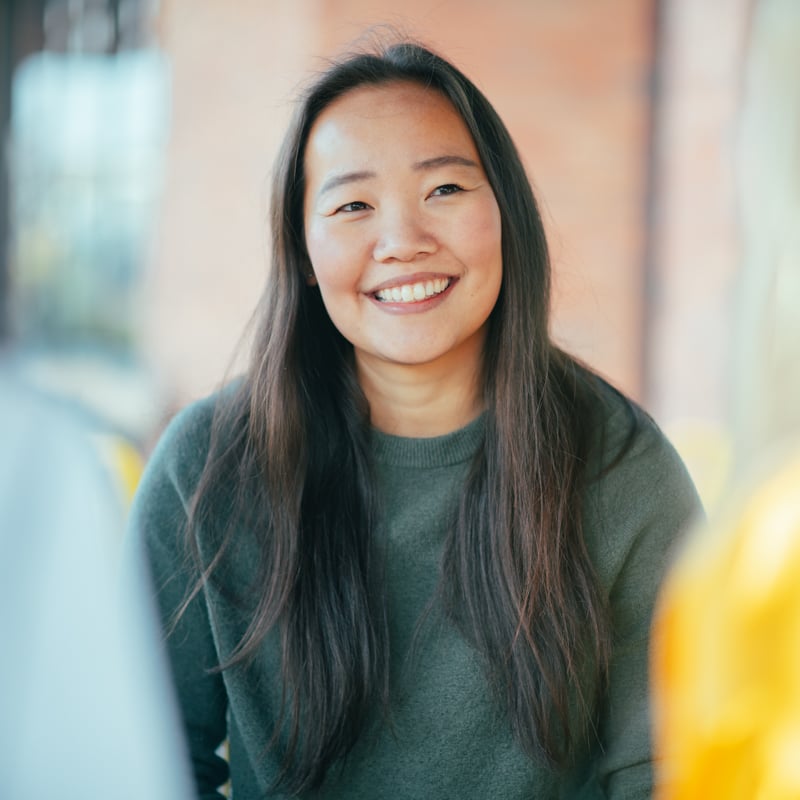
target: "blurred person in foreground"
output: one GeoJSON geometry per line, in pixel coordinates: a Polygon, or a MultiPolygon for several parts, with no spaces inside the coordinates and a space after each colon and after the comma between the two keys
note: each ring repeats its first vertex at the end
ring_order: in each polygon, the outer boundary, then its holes
{"type": "Polygon", "coordinates": [[[131,800],[145,797],[175,800],[188,797],[184,750],[164,669],[163,655],[142,575],[120,574],[119,551],[124,516],[112,478],[103,466],[87,430],[65,406],[25,385],[0,363],[0,639],[3,648],[0,675],[0,796],[17,800],[72,799],[131,800]]]}
{"type": "Polygon", "coordinates": [[[710,527],[692,540],[665,584],[654,629],[653,674],[656,703],[656,743],[665,789],[657,794],[658,800],[689,800],[693,798],[724,798],[728,800],[794,800],[800,796],[800,531],[800,455],[800,450],[765,479],[738,497],[710,527]]]}
{"type": "Polygon", "coordinates": [[[451,64],[415,43],[404,42],[341,59],[304,94],[284,144],[273,187],[272,267],[249,369],[243,379],[181,412],[168,428],[146,470],[132,513],[132,531],[148,549],[200,797],[212,799],[229,775],[236,800],[278,797],[414,799],[647,798],[652,788],[647,679],[648,639],[654,597],[675,539],[698,510],[698,498],[682,464],[655,424],[638,407],[552,343],[548,331],[550,273],[545,238],[532,191],[509,133],[481,91],[451,64]],[[226,736],[230,742],[228,764],[216,752],[226,736]]]}
{"type": "Polygon", "coordinates": [[[800,169],[800,132],[800,6],[792,0],[761,0],[753,6],[742,88],[737,160],[742,239],[740,334],[735,345],[740,361],[733,397],[740,410],[735,419],[739,475],[708,526],[698,527],[665,583],[654,628],[653,670],[656,750],[665,787],[657,800],[716,798],[727,800],[795,800],[800,797],[800,327],[796,308],[800,292],[800,169]]]}

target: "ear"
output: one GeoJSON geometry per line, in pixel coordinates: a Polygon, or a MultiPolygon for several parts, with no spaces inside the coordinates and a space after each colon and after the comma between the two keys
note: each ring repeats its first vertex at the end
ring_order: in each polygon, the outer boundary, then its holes
{"type": "Polygon", "coordinates": [[[309,272],[306,276],[306,282],[307,286],[312,287],[317,286],[317,281],[316,277],[313,272],[309,272]]]}

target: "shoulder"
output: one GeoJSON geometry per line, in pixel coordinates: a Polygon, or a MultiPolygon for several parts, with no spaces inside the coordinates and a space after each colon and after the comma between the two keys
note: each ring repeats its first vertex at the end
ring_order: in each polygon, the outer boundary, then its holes
{"type": "Polygon", "coordinates": [[[213,421],[219,395],[215,394],[192,403],[181,410],[171,419],[161,435],[155,448],[148,461],[143,479],[144,484],[156,474],[167,480],[177,487],[184,487],[196,483],[203,468],[209,451],[213,421]]]}
{"type": "Polygon", "coordinates": [[[228,390],[224,389],[218,393],[192,403],[177,413],[165,428],[147,463],[135,495],[128,519],[129,541],[134,553],[140,552],[150,564],[152,576],[157,586],[165,585],[184,559],[186,526],[192,516],[195,498],[202,475],[206,469],[217,417],[228,390]]]}
{"type": "Polygon", "coordinates": [[[13,577],[18,577],[28,559],[19,561],[11,555],[18,549],[20,555],[47,542],[47,550],[52,555],[60,544],[82,550],[80,543],[88,544],[87,551],[96,545],[92,538],[101,531],[107,535],[123,524],[123,507],[116,494],[111,472],[104,463],[91,426],[79,407],[30,385],[4,365],[0,366],[0,535],[6,563],[16,563],[13,577]]]}
{"type": "Polygon", "coordinates": [[[585,526],[587,541],[604,583],[612,584],[622,568],[640,549],[651,556],[642,560],[642,564],[653,568],[649,578],[658,579],[676,543],[688,528],[702,513],[700,501],[687,469],[677,452],[651,416],[635,403],[604,384],[597,396],[597,434],[589,471],[585,502],[585,526]]]}
{"type": "Polygon", "coordinates": [[[224,419],[236,396],[236,386],[229,386],[209,396],[191,403],[178,412],[170,421],[164,430],[147,462],[134,506],[158,504],[159,500],[169,495],[178,500],[185,509],[188,505],[206,466],[213,441],[224,436],[224,419]]]}
{"type": "Polygon", "coordinates": [[[693,506],[697,505],[697,496],[690,476],[682,460],[672,444],[655,421],[642,407],[604,383],[598,395],[598,433],[594,457],[596,468],[592,480],[600,485],[606,494],[621,492],[632,500],[631,494],[636,489],[640,490],[649,504],[670,494],[685,497],[693,506]]]}

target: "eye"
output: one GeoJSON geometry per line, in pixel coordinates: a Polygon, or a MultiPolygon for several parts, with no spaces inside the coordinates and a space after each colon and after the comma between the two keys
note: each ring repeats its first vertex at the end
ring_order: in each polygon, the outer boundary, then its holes
{"type": "Polygon", "coordinates": [[[449,184],[445,184],[438,187],[431,192],[431,196],[443,196],[457,193],[463,191],[462,187],[456,184],[451,183],[449,184]]]}
{"type": "Polygon", "coordinates": [[[339,212],[349,213],[361,211],[365,210],[369,208],[368,204],[361,201],[355,201],[348,203],[341,206],[336,209],[337,214],[339,212]]]}

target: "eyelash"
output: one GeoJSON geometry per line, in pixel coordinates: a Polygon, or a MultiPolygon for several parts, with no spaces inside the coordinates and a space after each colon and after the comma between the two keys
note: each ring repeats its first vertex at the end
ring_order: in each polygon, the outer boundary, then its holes
{"type": "MultiPolygon", "coordinates": [[[[430,196],[445,196],[462,192],[464,188],[454,183],[448,183],[437,187],[432,191],[430,196]]],[[[337,209],[337,212],[352,213],[365,210],[370,206],[362,201],[354,201],[343,205],[337,209]]]]}
{"type": "Polygon", "coordinates": [[[440,186],[435,189],[431,194],[433,196],[444,196],[457,193],[463,191],[463,187],[453,183],[449,183],[440,186]]]}
{"type": "Polygon", "coordinates": [[[337,212],[351,213],[364,210],[368,208],[368,204],[361,201],[353,201],[342,206],[337,209],[337,212]],[[354,208],[357,206],[359,208],[354,208]]]}

